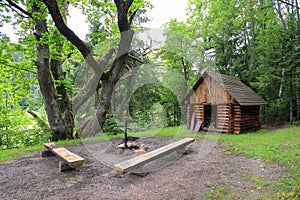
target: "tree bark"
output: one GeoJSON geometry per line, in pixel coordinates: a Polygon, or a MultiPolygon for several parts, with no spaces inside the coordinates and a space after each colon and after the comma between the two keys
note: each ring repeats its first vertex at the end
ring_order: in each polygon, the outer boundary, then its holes
{"type": "MultiPolygon", "coordinates": [[[[79,108],[94,94],[97,89],[98,83],[100,82],[101,76],[103,74],[97,73],[95,73],[92,78],[88,81],[82,89],[80,93],[73,97],[72,102],[73,112],[74,116],[75,116],[79,108]]],[[[108,54],[103,55],[102,59],[100,59],[100,65],[106,65],[106,64],[112,56],[115,51],[114,49],[110,49],[107,53],[108,54]],[[102,63],[104,64],[101,64],[102,63]]]]}
{"type": "Polygon", "coordinates": [[[290,76],[290,80],[289,84],[290,84],[289,88],[290,102],[290,122],[294,121],[293,120],[293,71],[291,68],[290,76]]]}
{"type": "Polygon", "coordinates": [[[110,69],[102,78],[101,87],[101,91],[98,103],[97,104],[94,116],[88,118],[78,130],[77,135],[84,137],[93,136],[100,131],[106,119],[106,115],[111,105],[111,101],[113,92],[116,84],[119,80],[121,78],[122,72],[126,66],[128,55],[130,48],[133,35],[134,32],[129,30],[121,33],[121,40],[119,44],[118,52],[117,54],[118,56],[113,63],[110,69]]]}
{"type": "MultiPolygon", "coordinates": [[[[131,29],[131,25],[128,18],[128,10],[134,0],[122,1],[124,0],[114,0],[118,10],[118,24],[119,30],[121,34],[121,37],[118,48],[117,56],[108,72],[103,74],[101,78],[102,81],[101,86],[101,92],[98,104],[97,103],[95,114],[94,116],[89,118],[79,129],[77,134],[82,137],[92,136],[99,132],[105,121],[107,112],[111,104],[112,95],[116,84],[121,77],[123,69],[125,69],[129,51],[130,51],[131,44],[134,33],[131,29]]],[[[133,16],[129,17],[132,18],[133,16]]]]}
{"type": "Polygon", "coordinates": [[[297,108],[297,112],[296,119],[299,120],[300,120],[300,72],[297,72],[296,70],[296,98],[297,108]]]}
{"type": "MultiPolygon", "coordinates": [[[[37,77],[39,84],[41,93],[44,101],[44,105],[47,115],[48,120],[52,134],[52,139],[53,141],[65,139],[73,139],[73,133],[74,123],[71,105],[68,99],[66,91],[63,85],[58,86],[58,89],[56,89],[53,77],[58,80],[61,74],[60,65],[58,61],[51,62],[50,58],[50,54],[49,45],[44,42],[41,42],[41,38],[48,32],[47,21],[43,19],[38,19],[34,18],[35,22],[36,38],[38,42],[37,47],[37,59],[36,63],[37,67],[37,77]],[[53,70],[51,74],[50,68],[53,70]]],[[[33,12],[41,12],[40,8],[35,4],[32,7],[33,12]]]]}

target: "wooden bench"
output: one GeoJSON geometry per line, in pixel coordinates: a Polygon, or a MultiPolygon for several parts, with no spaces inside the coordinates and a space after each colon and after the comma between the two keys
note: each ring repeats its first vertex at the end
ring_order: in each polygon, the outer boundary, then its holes
{"type": "Polygon", "coordinates": [[[74,169],[82,165],[85,159],[76,154],[71,152],[68,150],[66,148],[57,146],[55,143],[51,142],[52,143],[45,143],[44,145],[46,149],[42,153],[42,157],[47,157],[57,155],[62,161],[59,162],[59,171],[64,171],[70,169],[74,169]]]}
{"type": "Polygon", "coordinates": [[[114,165],[115,170],[121,173],[130,172],[154,160],[162,157],[174,151],[178,151],[180,153],[184,153],[185,149],[186,146],[194,142],[195,138],[186,138],[177,141],[152,151],[135,157],[126,161],[124,161],[114,165]]]}

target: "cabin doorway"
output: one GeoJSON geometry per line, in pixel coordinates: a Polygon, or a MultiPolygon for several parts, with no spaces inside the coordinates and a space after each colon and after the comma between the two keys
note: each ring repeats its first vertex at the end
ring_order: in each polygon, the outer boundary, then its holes
{"type": "Polygon", "coordinates": [[[217,106],[215,105],[204,105],[204,117],[203,130],[208,130],[208,128],[216,128],[217,114],[217,106]]]}

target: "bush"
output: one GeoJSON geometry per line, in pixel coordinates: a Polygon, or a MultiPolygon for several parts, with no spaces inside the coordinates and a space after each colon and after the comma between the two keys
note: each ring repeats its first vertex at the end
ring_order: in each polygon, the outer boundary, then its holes
{"type": "Polygon", "coordinates": [[[50,141],[51,135],[49,132],[45,132],[41,129],[32,129],[30,130],[23,130],[19,131],[9,130],[0,130],[0,148],[1,150],[17,148],[33,146],[42,143],[50,141]]]}

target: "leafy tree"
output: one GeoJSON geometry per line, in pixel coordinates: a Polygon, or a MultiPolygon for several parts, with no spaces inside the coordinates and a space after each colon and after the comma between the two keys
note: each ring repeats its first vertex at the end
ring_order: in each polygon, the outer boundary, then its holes
{"type": "Polygon", "coordinates": [[[143,1],[136,1],[130,0],[124,1],[120,0],[99,2],[91,1],[91,6],[85,1],[81,2],[83,6],[88,7],[85,11],[95,27],[102,17],[105,17],[104,23],[91,35],[92,45],[98,43],[96,35],[102,34],[100,38],[108,37],[117,33],[120,33],[119,43],[117,48],[112,48],[97,58],[93,54],[91,50],[91,46],[81,41],[75,33],[69,29],[66,22],[66,18],[69,4],[79,2],[77,1],[55,1],[51,0],[35,1],[18,1],[6,0],[1,2],[1,6],[8,10],[8,8],[15,12],[18,17],[17,23],[21,24],[23,32],[26,36],[23,39],[24,44],[29,48],[33,46],[36,50],[36,55],[31,57],[35,62],[37,69],[37,78],[39,82],[40,90],[44,100],[44,104],[52,134],[52,140],[69,138],[73,138],[74,122],[74,117],[73,115],[94,92],[97,85],[100,91],[95,113],[92,117],[87,120],[79,130],[78,134],[82,136],[93,135],[99,131],[105,120],[106,114],[110,106],[111,95],[115,84],[119,79],[126,65],[127,60],[133,34],[132,27],[133,20],[140,7],[139,12],[145,12],[144,7],[149,5],[143,1]],[[82,57],[93,70],[94,74],[89,80],[84,89],[71,99],[68,94],[68,89],[69,83],[66,79],[62,64],[65,59],[71,56],[77,57],[79,52],[82,57]],[[97,15],[92,15],[96,10],[102,11],[97,15]],[[116,58],[108,65],[114,53],[116,58]],[[97,33],[100,28],[106,30],[104,31],[97,33]],[[49,14],[53,20],[49,20],[49,14]]]}
{"type": "Polygon", "coordinates": [[[24,100],[30,100],[32,97],[33,91],[31,90],[31,86],[36,84],[33,77],[35,73],[29,63],[25,61],[20,52],[23,49],[18,45],[11,43],[7,37],[3,36],[0,42],[1,49],[0,50],[1,61],[0,62],[0,91],[1,95],[0,106],[1,110],[0,114],[0,118],[1,128],[5,127],[7,129],[15,124],[20,124],[15,121],[15,123],[12,123],[12,116],[16,113],[13,114],[14,111],[19,112],[22,108],[33,107],[35,103],[28,101],[31,105],[27,104],[24,100]]]}

